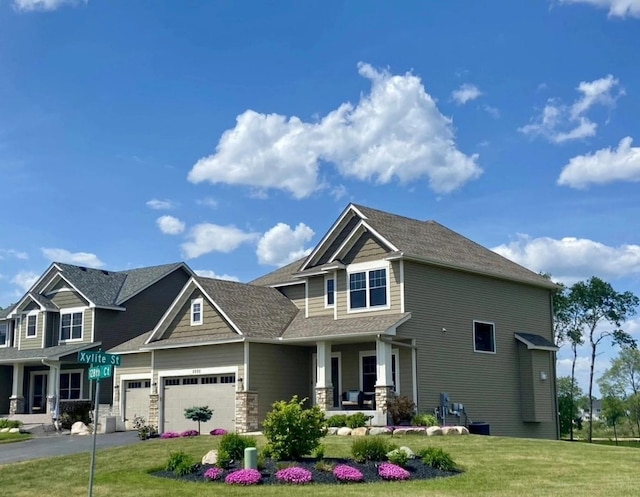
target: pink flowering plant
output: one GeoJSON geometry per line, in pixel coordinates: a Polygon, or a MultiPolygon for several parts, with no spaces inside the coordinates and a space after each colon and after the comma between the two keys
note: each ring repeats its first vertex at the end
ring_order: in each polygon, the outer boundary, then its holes
{"type": "Polygon", "coordinates": [[[216,467],[211,467],[204,473],[204,477],[207,479],[214,481],[214,480],[218,480],[221,476],[223,472],[224,471],[220,468],[216,467]]]}
{"type": "Polygon", "coordinates": [[[395,464],[385,462],[380,464],[378,468],[378,475],[386,480],[398,480],[396,481],[406,480],[410,478],[410,473],[405,469],[395,464]]]}
{"type": "Polygon", "coordinates": [[[185,430],[187,431],[183,431],[180,435],[182,437],[192,437],[200,435],[198,434],[200,433],[196,430],[185,430]]]}
{"type": "Polygon", "coordinates": [[[221,428],[217,428],[215,429],[210,431],[210,435],[215,436],[222,436],[226,434],[227,434],[227,430],[221,428]]]}
{"type": "Polygon", "coordinates": [[[334,476],[340,481],[345,482],[359,482],[363,481],[363,476],[362,472],[355,468],[348,465],[343,464],[336,466],[333,472],[334,476]]]}
{"type": "Polygon", "coordinates": [[[160,438],[165,439],[176,438],[180,437],[180,434],[176,432],[165,432],[161,434],[160,438]]]}
{"type": "Polygon", "coordinates": [[[279,470],[276,474],[276,478],[280,481],[284,483],[295,484],[306,484],[311,482],[312,478],[312,474],[309,470],[299,467],[290,467],[283,469],[279,470]]]}
{"type": "Polygon", "coordinates": [[[225,479],[225,484],[240,485],[254,485],[259,483],[261,479],[261,474],[258,470],[254,469],[242,469],[233,472],[227,475],[225,479]]]}

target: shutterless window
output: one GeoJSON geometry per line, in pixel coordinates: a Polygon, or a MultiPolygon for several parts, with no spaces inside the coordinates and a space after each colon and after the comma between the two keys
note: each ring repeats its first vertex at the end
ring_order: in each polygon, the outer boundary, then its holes
{"type": "Polygon", "coordinates": [[[350,309],[358,309],[372,307],[387,306],[387,286],[386,269],[377,269],[373,270],[354,273],[349,273],[350,309]]]}
{"type": "Polygon", "coordinates": [[[203,301],[200,297],[199,299],[195,299],[191,301],[191,325],[199,325],[203,323],[203,318],[202,311],[203,301]]]}
{"type": "Polygon", "coordinates": [[[326,279],[326,302],[327,306],[333,306],[335,303],[335,280],[332,278],[328,279],[326,279]]]}
{"type": "Polygon", "coordinates": [[[60,373],[60,398],[63,400],[73,400],[80,399],[81,397],[82,374],[79,372],[75,372],[71,373],[60,373]]]}
{"type": "Polygon", "coordinates": [[[29,315],[27,318],[27,329],[26,336],[29,337],[35,337],[37,334],[37,315],[29,315]]]}
{"type": "Polygon", "coordinates": [[[474,321],[474,351],[479,352],[495,353],[496,350],[495,345],[495,329],[493,323],[474,321]]]}
{"type": "Polygon", "coordinates": [[[225,375],[220,377],[220,383],[235,383],[236,380],[235,375],[225,375]]]}
{"type": "Polygon", "coordinates": [[[168,378],[166,379],[165,380],[165,386],[175,386],[180,384],[180,379],[178,378],[168,378]]]}
{"type": "Polygon", "coordinates": [[[366,307],[366,272],[361,272],[357,273],[353,273],[349,275],[350,283],[350,307],[353,309],[366,307]]]}
{"type": "Polygon", "coordinates": [[[74,313],[61,314],[61,327],[60,340],[74,340],[82,338],[82,328],[83,312],[76,312],[74,313]]]}
{"type": "Polygon", "coordinates": [[[196,385],[199,383],[199,379],[196,377],[191,377],[187,378],[183,378],[182,383],[184,385],[196,385]]]}
{"type": "Polygon", "coordinates": [[[8,324],[6,323],[0,323],[0,346],[3,346],[7,344],[8,332],[8,324]]]}

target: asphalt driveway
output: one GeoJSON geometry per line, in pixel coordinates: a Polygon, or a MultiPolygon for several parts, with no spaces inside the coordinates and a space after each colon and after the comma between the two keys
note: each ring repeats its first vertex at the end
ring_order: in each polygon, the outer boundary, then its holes
{"type": "MultiPolygon", "coordinates": [[[[22,442],[0,444],[0,465],[27,460],[80,453],[91,453],[93,436],[53,435],[35,438],[22,442]]],[[[96,446],[99,449],[129,445],[140,442],[135,431],[98,434],[96,446]]]]}

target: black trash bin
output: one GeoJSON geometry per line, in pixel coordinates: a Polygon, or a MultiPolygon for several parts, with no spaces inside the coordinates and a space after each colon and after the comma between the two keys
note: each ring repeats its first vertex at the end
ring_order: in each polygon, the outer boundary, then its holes
{"type": "Polygon", "coordinates": [[[470,435],[471,434],[486,435],[490,435],[490,423],[482,422],[471,422],[468,427],[470,435]]]}

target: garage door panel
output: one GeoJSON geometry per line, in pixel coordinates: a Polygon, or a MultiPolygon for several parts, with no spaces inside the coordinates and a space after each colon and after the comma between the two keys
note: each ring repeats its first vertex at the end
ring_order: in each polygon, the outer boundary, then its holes
{"type": "Polygon", "coordinates": [[[135,416],[141,416],[148,422],[149,404],[149,398],[150,380],[143,380],[135,380],[125,381],[124,407],[125,421],[126,429],[133,429],[133,420],[135,416]]]}
{"type": "Polygon", "coordinates": [[[191,429],[197,429],[197,423],[184,417],[185,409],[196,406],[207,406],[214,411],[212,419],[206,423],[201,423],[201,433],[207,433],[215,428],[223,428],[230,431],[235,430],[235,375],[209,376],[169,378],[164,379],[163,400],[163,431],[180,432],[191,429]]]}

